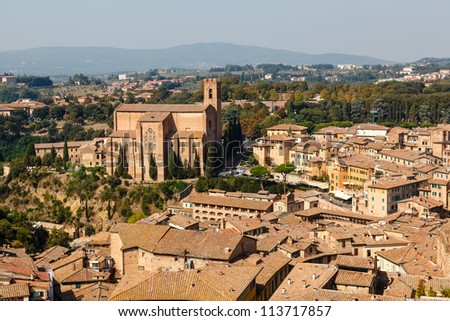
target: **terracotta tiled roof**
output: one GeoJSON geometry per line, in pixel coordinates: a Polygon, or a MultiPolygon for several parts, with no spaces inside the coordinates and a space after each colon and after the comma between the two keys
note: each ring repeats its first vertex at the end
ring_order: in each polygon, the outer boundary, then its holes
{"type": "Polygon", "coordinates": [[[19,284],[0,285],[0,300],[12,299],[15,298],[28,297],[30,294],[28,285],[24,283],[17,283],[19,284]]]}
{"type": "Polygon", "coordinates": [[[443,206],[443,202],[442,202],[431,197],[422,197],[414,196],[400,201],[397,203],[409,203],[407,202],[415,203],[422,206],[426,208],[432,209],[436,207],[440,207],[443,206]]]}
{"type": "Polygon", "coordinates": [[[209,107],[201,104],[122,104],[116,108],[116,112],[169,112],[176,113],[181,112],[185,113],[192,112],[202,112],[209,107]]]}
{"type": "Polygon", "coordinates": [[[367,123],[365,124],[358,124],[351,127],[351,129],[362,130],[389,130],[389,127],[382,126],[375,124],[367,123]]]}
{"type": "Polygon", "coordinates": [[[388,179],[380,179],[368,185],[367,187],[370,188],[386,189],[395,188],[412,184],[424,182],[428,181],[428,178],[421,178],[413,180],[410,180],[399,178],[390,179],[392,178],[388,179]]]}
{"type": "Polygon", "coordinates": [[[189,227],[198,223],[198,221],[185,215],[181,214],[176,214],[169,217],[168,222],[170,224],[184,228],[185,228],[189,227]]]}
{"type": "Polygon", "coordinates": [[[366,273],[344,270],[339,270],[336,276],[335,283],[338,285],[344,285],[362,287],[368,287],[372,286],[373,283],[375,278],[375,275],[370,273],[366,273]]]}
{"type": "Polygon", "coordinates": [[[170,114],[170,112],[148,112],[144,114],[139,118],[138,122],[161,122],[165,120],[170,114]]]}
{"type": "Polygon", "coordinates": [[[65,255],[68,251],[70,249],[60,246],[54,246],[43,252],[34,257],[36,266],[39,267],[46,268],[50,268],[50,263],[59,259],[65,255]]]}
{"type": "Polygon", "coordinates": [[[228,233],[202,232],[190,230],[183,230],[171,229],[160,241],[153,252],[156,254],[183,256],[210,259],[229,261],[236,253],[234,253],[243,237],[242,235],[233,233],[228,233]]]}
{"type": "Polygon", "coordinates": [[[360,294],[349,292],[345,292],[326,289],[317,289],[305,295],[302,299],[306,301],[402,301],[405,299],[392,296],[386,296],[367,294],[360,294]]]}
{"type": "Polygon", "coordinates": [[[337,272],[336,267],[323,264],[302,263],[298,263],[292,270],[277,289],[269,301],[302,301],[307,294],[328,284],[337,272]]]}
{"type": "Polygon", "coordinates": [[[350,157],[345,158],[345,161],[347,165],[348,166],[366,169],[374,169],[375,167],[375,159],[365,156],[357,154],[355,154],[350,157]]]}
{"type": "Polygon", "coordinates": [[[116,130],[112,132],[108,137],[117,138],[136,138],[136,131],[117,130],[116,130]]]}
{"type": "Polygon", "coordinates": [[[324,134],[328,133],[337,134],[351,134],[356,133],[356,129],[350,128],[342,128],[333,126],[330,126],[322,128],[315,132],[315,134],[324,134]]]}
{"type": "Polygon", "coordinates": [[[260,219],[256,218],[249,218],[247,219],[237,220],[233,220],[227,221],[227,224],[229,224],[240,232],[244,233],[250,231],[263,228],[265,227],[265,223],[263,223],[260,219]]]}
{"type": "Polygon", "coordinates": [[[33,288],[39,289],[43,289],[48,290],[51,288],[50,283],[49,281],[39,281],[21,280],[16,280],[16,283],[21,283],[26,284],[33,288]]]}
{"type": "Polygon", "coordinates": [[[292,260],[283,255],[277,252],[273,252],[268,254],[269,255],[262,256],[258,254],[253,254],[246,258],[240,260],[235,263],[235,266],[253,266],[262,267],[261,272],[257,275],[256,279],[256,283],[265,286],[271,279],[278,272],[292,260]]]}
{"type": "Polygon", "coordinates": [[[255,210],[264,211],[268,211],[272,208],[273,204],[270,202],[249,200],[236,198],[224,197],[220,196],[198,195],[192,195],[188,197],[183,201],[196,204],[209,205],[219,206],[230,207],[255,210]]]}
{"type": "Polygon", "coordinates": [[[392,278],[392,281],[388,286],[384,292],[385,296],[386,295],[402,298],[407,297],[407,298],[411,298],[415,289],[401,280],[400,278],[395,275],[395,278],[392,278]]]}
{"type": "Polygon", "coordinates": [[[80,289],[74,289],[68,293],[64,293],[63,296],[65,300],[90,301],[107,301],[117,285],[115,284],[103,282],[99,282],[87,286],[80,289]]]}
{"type": "Polygon", "coordinates": [[[403,247],[401,248],[377,252],[377,255],[392,262],[396,264],[403,264],[416,258],[417,254],[417,253],[412,246],[406,246],[408,247],[403,247]]]}
{"type": "Polygon", "coordinates": [[[283,242],[287,239],[288,236],[283,234],[278,234],[280,235],[269,235],[266,237],[258,240],[257,243],[257,251],[268,252],[270,252],[275,249],[277,245],[283,242]]]}
{"type": "Polygon", "coordinates": [[[415,161],[421,158],[426,157],[425,153],[421,152],[412,151],[406,150],[397,149],[395,150],[383,150],[379,153],[382,155],[386,155],[390,156],[404,160],[411,161],[415,161]]]}
{"type": "Polygon", "coordinates": [[[361,214],[348,211],[338,211],[320,208],[314,208],[310,209],[296,212],[293,213],[297,216],[306,217],[310,217],[319,216],[322,214],[331,214],[335,216],[340,216],[346,218],[346,217],[350,218],[354,218],[369,221],[378,221],[379,217],[361,214]]]}
{"type": "MultiPolygon", "coordinates": [[[[35,144],[35,149],[51,149],[52,147],[57,148],[63,148],[64,146],[64,142],[57,142],[53,143],[43,143],[35,144]]],[[[83,145],[86,144],[92,143],[92,141],[70,141],[72,142],[67,142],[68,148],[78,148],[83,145]]]]}
{"type": "Polygon", "coordinates": [[[90,245],[98,245],[102,246],[105,245],[109,245],[111,242],[110,237],[111,239],[111,233],[109,232],[100,232],[91,237],[91,240],[87,243],[90,245]]]}
{"type": "Polygon", "coordinates": [[[397,278],[401,279],[399,280],[408,286],[414,289],[417,289],[420,280],[424,280],[425,281],[424,285],[427,290],[431,287],[432,287],[434,291],[439,291],[442,289],[446,288],[450,288],[450,278],[446,277],[429,277],[417,275],[402,275],[397,278]]]}
{"type": "Polygon", "coordinates": [[[145,224],[133,224],[119,223],[112,227],[110,231],[112,233],[118,233],[120,237],[123,244],[122,249],[123,250],[135,247],[139,247],[147,250],[151,252],[153,251],[157,244],[161,239],[171,228],[168,226],[145,224]]]}
{"type": "Polygon", "coordinates": [[[12,275],[13,278],[20,278],[23,276],[27,278],[29,278],[32,276],[36,277],[36,270],[32,267],[22,267],[9,264],[1,264],[0,262],[0,273],[8,275],[12,275]]]}
{"type": "Polygon", "coordinates": [[[51,263],[51,269],[54,270],[55,270],[61,267],[74,262],[78,260],[82,259],[86,257],[84,251],[76,251],[67,257],[51,263]]]}
{"type": "Polygon", "coordinates": [[[262,268],[254,267],[237,267],[211,266],[201,270],[187,270],[172,272],[141,271],[126,274],[111,295],[110,300],[114,301],[131,300],[172,300],[215,301],[238,300],[242,294],[256,277],[262,268]]]}
{"type": "Polygon", "coordinates": [[[108,279],[111,273],[107,272],[97,272],[91,269],[87,268],[83,268],[70,275],[69,275],[58,281],[61,283],[80,283],[98,281],[103,281],[108,279]]]}
{"type": "Polygon", "coordinates": [[[350,267],[366,269],[374,269],[375,267],[375,262],[373,258],[369,257],[350,256],[342,255],[338,255],[336,259],[335,264],[339,267],[350,267]]]}
{"type": "Polygon", "coordinates": [[[280,124],[267,128],[267,130],[285,130],[302,131],[309,129],[306,127],[293,124],[280,124]]]}

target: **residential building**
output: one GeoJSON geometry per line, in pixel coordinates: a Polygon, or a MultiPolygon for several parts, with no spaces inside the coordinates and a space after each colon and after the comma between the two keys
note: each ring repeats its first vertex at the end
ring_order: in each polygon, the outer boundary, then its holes
{"type": "Polygon", "coordinates": [[[307,135],[308,128],[306,127],[293,124],[280,124],[267,128],[267,136],[279,135],[292,136],[298,136],[307,135]]]}
{"type": "Polygon", "coordinates": [[[383,150],[378,153],[380,160],[384,160],[396,163],[400,165],[413,166],[418,166],[422,164],[430,164],[430,161],[424,152],[418,152],[414,151],[402,150],[396,149],[398,150],[383,150]]]}
{"type": "Polygon", "coordinates": [[[295,138],[285,135],[274,135],[263,137],[258,139],[256,144],[253,145],[253,155],[260,165],[265,166],[271,166],[273,167],[281,164],[290,163],[290,155],[289,153],[295,144],[295,138]]]}
{"type": "Polygon", "coordinates": [[[183,200],[183,207],[187,207],[192,208],[193,212],[192,216],[196,219],[203,220],[217,221],[223,219],[232,218],[257,218],[266,213],[272,212],[274,207],[273,202],[262,201],[258,201],[233,197],[220,196],[200,195],[196,196],[192,195],[183,200]]]}
{"type": "MultiPolygon", "coordinates": [[[[92,141],[77,141],[67,142],[68,152],[70,162],[83,165],[86,167],[105,166],[105,162],[104,138],[97,138],[92,141]]],[[[35,144],[36,156],[40,156],[42,158],[46,153],[50,153],[54,149],[57,156],[64,157],[64,142],[58,142],[56,143],[43,143],[35,144]]]]}
{"type": "Polygon", "coordinates": [[[357,124],[359,125],[355,125],[350,129],[356,130],[356,137],[364,137],[374,139],[377,137],[386,137],[387,133],[389,129],[388,127],[382,126],[375,124],[357,124]]]}
{"type": "Polygon", "coordinates": [[[375,216],[382,217],[395,212],[398,210],[398,202],[411,197],[419,195],[419,189],[425,187],[428,181],[428,178],[421,178],[414,180],[409,180],[401,178],[385,178],[367,182],[366,181],[365,190],[365,197],[367,213],[375,216]]]}

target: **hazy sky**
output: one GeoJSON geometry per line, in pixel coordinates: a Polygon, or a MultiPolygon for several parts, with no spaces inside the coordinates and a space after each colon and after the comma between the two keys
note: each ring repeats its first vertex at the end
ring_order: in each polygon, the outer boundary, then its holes
{"type": "Polygon", "coordinates": [[[107,46],[123,48],[138,48],[153,49],[200,42],[226,42],[313,53],[347,53],[365,55],[396,61],[410,61],[427,56],[450,57],[449,20],[450,0],[430,0],[426,1],[408,0],[226,0],[219,1],[207,0],[56,0],[0,0],[2,30],[0,34],[0,51],[49,46],[107,46]]]}

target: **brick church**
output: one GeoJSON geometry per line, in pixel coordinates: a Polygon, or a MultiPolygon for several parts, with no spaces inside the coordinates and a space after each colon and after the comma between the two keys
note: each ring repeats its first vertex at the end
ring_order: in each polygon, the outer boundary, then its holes
{"type": "Polygon", "coordinates": [[[204,104],[122,104],[115,109],[114,116],[114,130],[106,141],[106,166],[108,174],[113,174],[117,166],[119,153],[122,147],[124,163],[129,175],[137,181],[152,181],[149,174],[150,158],[152,154],[155,158],[157,169],[157,181],[163,181],[167,175],[167,168],[170,148],[177,154],[183,163],[188,162],[191,166],[194,162],[195,150],[202,161],[204,151],[202,147],[209,142],[221,142],[221,104],[220,81],[213,79],[205,79],[204,84],[204,104]]]}

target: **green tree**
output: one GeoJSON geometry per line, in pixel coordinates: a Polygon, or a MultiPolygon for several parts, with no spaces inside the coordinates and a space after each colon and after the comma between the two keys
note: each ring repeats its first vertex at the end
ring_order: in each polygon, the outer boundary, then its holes
{"type": "Polygon", "coordinates": [[[176,157],[175,153],[172,148],[169,150],[168,163],[168,177],[169,179],[173,179],[176,178],[177,174],[176,161],[176,157]]]}
{"type": "Polygon", "coordinates": [[[198,178],[199,176],[200,178],[201,172],[200,163],[200,159],[196,149],[195,148],[194,155],[194,161],[193,168],[194,176],[198,178]]]}
{"type": "Polygon", "coordinates": [[[132,215],[127,219],[127,223],[136,223],[138,221],[147,217],[144,213],[142,213],[138,212],[140,213],[135,213],[132,215]]]}
{"type": "Polygon", "coordinates": [[[45,153],[43,157],[42,158],[42,165],[45,166],[52,166],[53,162],[51,153],[45,153]]]}
{"type": "Polygon", "coordinates": [[[213,148],[211,147],[209,147],[207,153],[205,165],[205,169],[204,173],[206,178],[209,179],[213,177],[214,175],[214,158],[213,160],[214,155],[213,148]]]}
{"type": "Polygon", "coordinates": [[[118,176],[123,178],[128,176],[127,173],[126,159],[122,145],[121,145],[119,149],[119,152],[117,162],[117,166],[115,170],[115,174],[118,176]]]}
{"type": "Polygon", "coordinates": [[[149,175],[152,180],[157,180],[157,170],[155,158],[153,153],[151,153],[149,157],[149,175]]]}
{"type": "Polygon", "coordinates": [[[54,246],[56,246],[69,247],[70,237],[69,239],[69,234],[64,231],[65,230],[53,228],[45,244],[45,248],[48,249],[54,246]]]}
{"type": "Polygon", "coordinates": [[[440,292],[442,295],[443,296],[447,298],[450,297],[450,288],[442,288],[440,291],[440,292]]]}
{"type": "Polygon", "coordinates": [[[284,194],[286,194],[286,186],[287,174],[295,170],[295,165],[294,165],[290,163],[283,163],[285,164],[281,164],[276,167],[275,170],[276,173],[280,173],[283,177],[284,190],[284,194]]]}
{"type": "Polygon", "coordinates": [[[197,182],[195,186],[195,188],[196,192],[200,193],[205,192],[207,192],[209,188],[208,181],[209,180],[204,177],[200,177],[197,182]]]}
{"type": "Polygon", "coordinates": [[[256,166],[250,169],[250,173],[254,176],[258,178],[260,185],[262,190],[264,190],[264,185],[263,183],[266,178],[269,177],[270,173],[270,169],[269,171],[266,167],[259,165],[256,166]]]}
{"type": "Polygon", "coordinates": [[[363,101],[359,99],[356,99],[351,102],[351,109],[350,113],[351,117],[351,121],[358,123],[364,122],[365,118],[365,108],[364,103],[363,101]]]}
{"type": "Polygon", "coordinates": [[[34,166],[37,164],[34,164],[35,159],[36,155],[35,147],[33,143],[30,143],[27,147],[25,158],[25,162],[27,166],[34,166]]]}
{"type": "Polygon", "coordinates": [[[63,164],[64,170],[67,170],[67,164],[69,161],[69,155],[67,142],[67,138],[64,139],[63,156],[63,164]]]}
{"type": "Polygon", "coordinates": [[[12,224],[7,220],[5,219],[1,219],[0,222],[0,244],[11,243],[11,240],[12,242],[14,236],[14,232],[12,224]]]}
{"type": "Polygon", "coordinates": [[[56,149],[52,146],[50,153],[51,157],[52,164],[53,164],[57,156],[57,154],[56,149]]]}
{"type": "Polygon", "coordinates": [[[55,159],[53,165],[57,171],[59,171],[64,167],[64,163],[62,158],[58,155],[55,159]]]}

